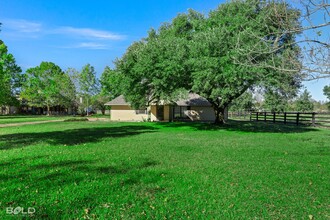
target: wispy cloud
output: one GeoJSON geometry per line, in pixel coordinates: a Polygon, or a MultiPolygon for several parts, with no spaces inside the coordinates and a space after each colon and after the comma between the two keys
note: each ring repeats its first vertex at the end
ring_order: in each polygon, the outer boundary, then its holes
{"type": "Polygon", "coordinates": [[[6,28],[19,32],[24,33],[34,33],[41,32],[42,30],[42,25],[41,23],[33,22],[21,19],[2,19],[3,27],[6,28]]]}
{"type": "Polygon", "coordinates": [[[22,40],[29,38],[29,39],[34,38],[40,40],[46,40],[48,44],[51,43],[58,48],[69,48],[97,50],[102,50],[109,49],[109,45],[111,45],[111,42],[116,41],[125,40],[127,37],[124,35],[119,34],[105,30],[96,29],[90,28],[80,28],[69,26],[63,26],[53,27],[43,24],[39,22],[30,21],[22,19],[0,19],[3,29],[2,34],[6,35],[12,39],[22,40]],[[68,45],[70,46],[56,46],[54,45],[68,45]]]}
{"type": "Polygon", "coordinates": [[[54,30],[53,33],[57,34],[68,35],[79,37],[89,38],[103,40],[122,40],[126,38],[126,36],[117,34],[102,30],[98,30],[89,28],[84,28],[66,27],[61,27],[54,30]]]}
{"type": "Polygon", "coordinates": [[[76,45],[61,47],[64,48],[70,49],[73,48],[80,48],[84,49],[101,50],[108,49],[108,46],[104,44],[92,42],[81,42],[83,43],[75,44],[76,45]]]}

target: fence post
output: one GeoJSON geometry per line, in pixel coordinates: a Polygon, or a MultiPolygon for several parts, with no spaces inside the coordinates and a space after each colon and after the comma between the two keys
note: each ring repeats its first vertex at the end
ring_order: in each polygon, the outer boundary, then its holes
{"type": "Polygon", "coordinates": [[[316,113],[314,111],[312,114],[312,126],[316,127],[315,126],[315,117],[316,113]]]}
{"type": "Polygon", "coordinates": [[[267,112],[264,112],[264,122],[266,122],[266,118],[267,112]]]}
{"type": "Polygon", "coordinates": [[[284,124],[286,124],[286,122],[287,116],[286,118],[287,114],[288,113],[284,112],[284,124]]]}
{"type": "Polygon", "coordinates": [[[252,121],[252,112],[250,112],[250,121],[252,121]]]}
{"type": "Polygon", "coordinates": [[[273,123],[275,123],[276,119],[276,114],[277,113],[273,112],[273,123]]]}
{"type": "Polygon", "coordinates": [[[297,113],[296,121],[296,125],[299,125],[299,117],[300,113],[297,113]]]}
{"type": "Polygon", "coordinates": [[[256,112],[256,117],[257,123],[259,118],[258,116],[260,115],[258,113],[260,112],[256,112]]]}

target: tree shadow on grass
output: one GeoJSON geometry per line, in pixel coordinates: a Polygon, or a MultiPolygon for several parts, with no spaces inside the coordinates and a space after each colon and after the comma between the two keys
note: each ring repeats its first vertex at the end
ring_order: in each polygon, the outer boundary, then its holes
{"type": "MultiPolygon", "coordinates": [[[[101,204],[98,195],[115,194],[120,194],[128,190],[137,193],[141,190],[144,192],[152,190],[154,185],[162,179],[160,171],[155,171],[151,168],[160,164],[149,158],[143,158],[133,163],[126,161],[122,161],[114,165],[100,165],[99,161],[89,160],[69,160],[47,161],[41,160],[42,164],[20,167],[20,161],[13,160],[8,163],[11,169],[16,168],[14,173],[5,173],[0,176],[0,182],[7,186],[14,185],[18,188],[22,188],[25,193],[21,193],[14,188],[2,193],[2,200],[5,204],[9,204],[14,207],[21,205],[31,205],[38,210],[35,217],[46,216],[57,216],[62,209],[61,205],[67,206],[78,199],[80,203],[74,204],[72,208],[81,210],[86,207],[93,209],[101,204]],[[69,189],[73,190],[72,195],[66,195],[65,200],[61,199],[62,195],[57,194],[64,189],[69,189]],[[37,204],[30,204],[35,200],[37,204]],[[58,206],[53,204],[58,202],[58,206]]],[[[160,193],[166,189],[162,188],[157,190],[152,191],[153,195],[160,193]]],[[[112,197],[103,196],[101,201],[106,202],[112,197]]]]}
{"type": "Polygon", "coordinates": [[[25,133],[21,133],[9,134],[0,136],[0,150],[10,149],[17,148],[21,148],[41,142],[46,143],[53,145],[65,145],[69,146],[87,143],[93,143],[101,141],[104,138],[120,138],[137,135],[145,133],[149,133],[156,132],[157,128],[150,126],[144,125],[146,126],[138,125],[140,126],[129,125],[131,126],[109,127],[83,128],[78,129],[74,129],[59,131],[43,132],[25,133]]]}
{"type": "Polygon", "coordinates": [[[189,127],[195,130],[210,130],[214,131],[219,130],[223,130],[243,132],[264,133],[300,133],[314,131],[318,129],[308,126],[302,126],[304,125],[297,126],[293,124],[286,124],[276,123],[266,122],[268,123],[263,122],[237,121],[233,120],[229,120],[226,124],[221,125],[217,125],[213,123],[193,122],[183,122],[161,123],[157,123],[160,125],[166,127],[176,128],[185,127],[189,127]]]}

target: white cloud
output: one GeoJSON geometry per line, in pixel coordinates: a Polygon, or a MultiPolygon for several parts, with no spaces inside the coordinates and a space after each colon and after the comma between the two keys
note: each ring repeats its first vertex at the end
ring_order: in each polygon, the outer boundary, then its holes
{"type": "Polygon", "coordinates": [[[54,30],[53,33],[58,34],[75,36],[102,40],[122,40],[126,38],[126,36],[112,33],[107,31],[101,30],[92,29],[88,28],[83,28],[65,27],[61,27],[54,30]]]}
{"type": "Polygon", "coordinates": [[[108,49],[108,46],[107,45],[93,42],[83,42],[75,45],[62,47],[63,48],[71,49],[72,48],[79,48],[86,49],[101,50],[108,49]]]}
{"type": "Polygon", "coordinates": [[[33,22],[21,19],[2,19],[2,25],[5,29],[6,28],[19,32],[24,33],[34,33],[41,32],[42,28],[42,24],[41,23],[33,22]]]}

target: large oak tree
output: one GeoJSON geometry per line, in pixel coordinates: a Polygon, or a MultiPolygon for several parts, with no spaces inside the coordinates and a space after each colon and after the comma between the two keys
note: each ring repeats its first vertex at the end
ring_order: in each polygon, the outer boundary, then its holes
{"type": "Polygon", "coordinates": [[[149,103],[164,100],[169,102],[175,101],[182,90],[196,93],[207,99],[215,110],[215,123],[224,123],[224,110],[248,89],[257,86],[272,90],[291,91],[299,87],[301,76],[299,75],[300,67],[298,59],[299,49],[295,43],[295,33],[287,32],[290,28],[298,27],[299,11],[292,9],[285,3],[263,2],[251,0],[249,1],[235,1],[223,4],[206,16],[192,10],[185,14],[180,14],[170,23],[165,23],[156,31],[152,29],[145,38],[131,45],[122,58],[116,61],[116,70],[121,82],[119,85],[121,92],[134,107],[140,107],[149,103]],[[296,65],[286,62],[288,57],[297,59],[296,65]],[[276,45],[277,50],[269,51],[269,45],[276,45]],[[253,51],[261,51],[269,52],[255,55],[253,51]],[[255,32],[255,36],[250,34],[255,32]]]}

